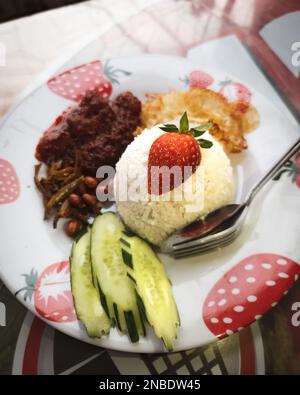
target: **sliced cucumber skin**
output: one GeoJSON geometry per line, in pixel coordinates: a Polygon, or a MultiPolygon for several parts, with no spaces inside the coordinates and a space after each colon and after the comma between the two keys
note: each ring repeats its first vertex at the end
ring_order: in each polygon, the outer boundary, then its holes
{"type": "Polygon", "coordinates": [[[122,249],[126,252],[126,262],[124,261],[127,270],[130,277],[134,279],[136,290],[143,303],[147,320],[152,327],[156,335],[163,340],[165,346],[168,351],[172,351],[174,342],[177,336],[177,331],[180,324],[180,319],[173,293],[170,281],[161,262],[158,257],[149,245],[143,240],[136,236],[130,236],[123,234],[121,238],[122,249]],[[131,254],[131,259],[128,258],[128,254],[131,254]]]}
{"type": "Polygon", "coordinates": [[[111,326],[111,323],[104,310],[101,304],[98,293],[93,284],[90,256],[90,238],[91,232],[89,227],[87,232],[81,236],[79,240],[75,241],[72,248],[70,260],[71,264],[71,286],[75,309],[78,319],[82,321],[90,337],[100,337],[104,334],[108,334],[111,326]]]}
{"type": "Polygon", "coordinates": [[[145,330],[137,303],[135,289],[131,279],[127,277],[127,272],[124,266],[121,251],[121,247],[120,238],[124,229],[122,222],[116,214],[111,212],[107,212],[96,217],[92,226],[91,237],[91,257],[94,276],[97,278],[102,298],[105,302],[109,316],[117,326],[119,330],[128,334],[132,342],[137,342],[140,336],[145,336],[145,330]]]}

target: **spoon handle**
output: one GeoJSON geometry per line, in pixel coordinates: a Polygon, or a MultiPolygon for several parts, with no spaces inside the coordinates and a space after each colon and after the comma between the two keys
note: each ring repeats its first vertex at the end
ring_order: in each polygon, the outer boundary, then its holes
{"type": "Polygon", "coordinates": [[[296,141],[296,142],[275,164],[258,183],[255,185],[246,201],[245,205],[249,205],[255,196],[270,179],[274,177],[279,169],[300,149],[300,139],[296,141]]]}

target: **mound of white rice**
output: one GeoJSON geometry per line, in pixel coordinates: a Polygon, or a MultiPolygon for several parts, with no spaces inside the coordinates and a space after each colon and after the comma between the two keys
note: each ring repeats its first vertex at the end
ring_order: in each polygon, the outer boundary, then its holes
{"type": "Polygon", "coordinates": [[[171,192],[159,196],[149,195],[147,190],[148,156],[152,143],[161,135],[165,133],[156,126],[151,129],[145,129],[126,149],[116,166],[115,189],[115,196],[118,211],[124,222],[131,230],[143,238],[156,245],[161,245],[168,236],[197,219],[204,216],[215,209],[231,202],[233,197],[234,185],[232,168],[229,160],[220,144],[207,132],[202,136],[214,142],[213,147],[209,149],[201,149],[201,162],[195,173],[171,192]]]}

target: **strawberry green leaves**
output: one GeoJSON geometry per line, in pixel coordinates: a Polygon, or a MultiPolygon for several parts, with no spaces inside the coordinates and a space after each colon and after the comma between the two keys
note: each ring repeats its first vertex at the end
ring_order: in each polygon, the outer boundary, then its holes
{"type": "Polygon", "coordinates": [[[35,286],[38,280],[38,272],[33,269],[31,269],[30,274],[23,274],[21,275],[25,277],[25,280],[26,286],[18,290],[15,294],[15,296],[20,292],[21,292],[25,291],[24,296],[24,300],[25,302],[28,298],[30,302],[34,293],[35,287],[35,286]]]}
{"type": "Polygon", "coordinates": [[[212,122],[208,122],[200,125],[196,127],[191,129],[191,131],[193,135],[197,141],[199,145],[203,148],[207,149],[212,147],[213,146],[213,142],[212,141],[201,138],[200,137],[213,126],[213,123],[212,122]]]}
{"type": "Polygon", "coordinates": [[[114,84],[119,84],[119,82],[118,78],[121,74],[125,76],[128,76],[132,73],[125,70],[119,69],[115,69],[111,64],[110,66],[109,61],[107,61],[104,67],[104,75],[114,84]]]}
{"type": "Polygon", "coordinates": [[[203,148],[208,149],[212,147],[213,146],[213,142],[208,140],[202,139],[197,139],[198,142],[202,149],[203,148]]]}
{"type": "Polygon", "coordinates": [[[166,132],[171,133],[188,134],[195,138],[200,146],[202,148],[203,148],[207,149],[212,147],[213,143],[212,141],[201,138],[200,137],[213,126],[213,122],[204,123],[189,129],[189,122],[187,114],[187,112],[185,112],[181,118],[179,124],[179,130],[178,127],[174,124],[164,124],[160,129],[166,132]]]}
{"type": "Polygon", "coordinates": [[[189,130],[189,122],[188,117],[186,111],[181,118],[180,121],[180,133],[183,133],[189,130]]]}
{"type": "Polygon", "coordinates": [[[172,124],[166,124],[162,127],[160,127],[160,129],[166,132],[175,132],[179,133],[178,127],[176,125],[172,124]]]}
{"type": "Polygon", "coordinates": [[[214,125],[212,124],[214,123],[211,122],[207,123],[201,124],[191,129],[192,132],[193,130],[194,136],[194,137],[198,137],[204,133],[208,130],[214,125]]]}

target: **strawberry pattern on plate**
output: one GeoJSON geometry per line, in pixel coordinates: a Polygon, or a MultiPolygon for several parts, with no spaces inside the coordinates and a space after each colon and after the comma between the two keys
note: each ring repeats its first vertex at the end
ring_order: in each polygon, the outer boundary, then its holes
{"type": "Polygon", "coordinates": [[[231,102],[236,102],[240,111],[246,111],[250,105],[252,94],[248,87],[247,87],[243,84],[242,83],[233,81],[228,79],[229,80],[221,81],[220,84],[220,88],[219,92],[226,98],[231,102]]]}
{"type": "Polygon", "coordinates": [[[294,158],[288,161],[282,168],[274,178],[275,181],[277,181],[285,174],[289,177],[292,182],[299,188],[300,188],[300,150],[294,157],[294,158]]]}
{"type": "Polygon", "coordinates": [[[15,170],[11,164],[7,161],[3,159],[0,159],[0,204],[6,204],[14,202],[18,197],[20,193],[20,184],[15,170]]]}
{"type": "Polygon", "coordinates": [[[16,295],[21,292],[23,292],[24,301],[34,298],[34,306],[39,315],[45,319],[55,322],[71,322],[77,319],[74,309],[70,283],[70,274],[69,261],[64,261],[59,263],[55,263],[47,267],[39,276],[36,270],[32,269],[29,274],[22,274],[25,278],[26,286],[17,291],[16,295]]]}
{"type": "Polygon", "coordinates": [[[288,258],[275,254],[268,254],[258,254],[249,256],[233,267],[216,283],[207,296],[204,302],[203,315],[204,320],[210,331],[220,338],[233,333],[243,328],[259,318],[278,302],[298,278],[300,270],[300,265],[288,258]]]}
{"type": "Polygon", "coordinates": [[[189,86],[189,88],[207,88],[211,86],[214,82],[214,78],[209,74],[206,72],[199,70],[194,70],[187,76],[182,80],[185,82],[186,86],[189,86]]]}
{"type": "Polygon", "coordinates": [[[86,91],[95,89],[100,93],[103,98],[109,98],[112,92],[112,84],[119,83],[118,76],[122,74],[128,77],[131,73],[125,70],[119,69],[114,69],[107,61],[104,67],[103,64],[99,59],[85,64],[81,65],[65,71],[50,79],[47,84],[49,88],[52,92],[69,100],[79,102],[86,91]]]}

